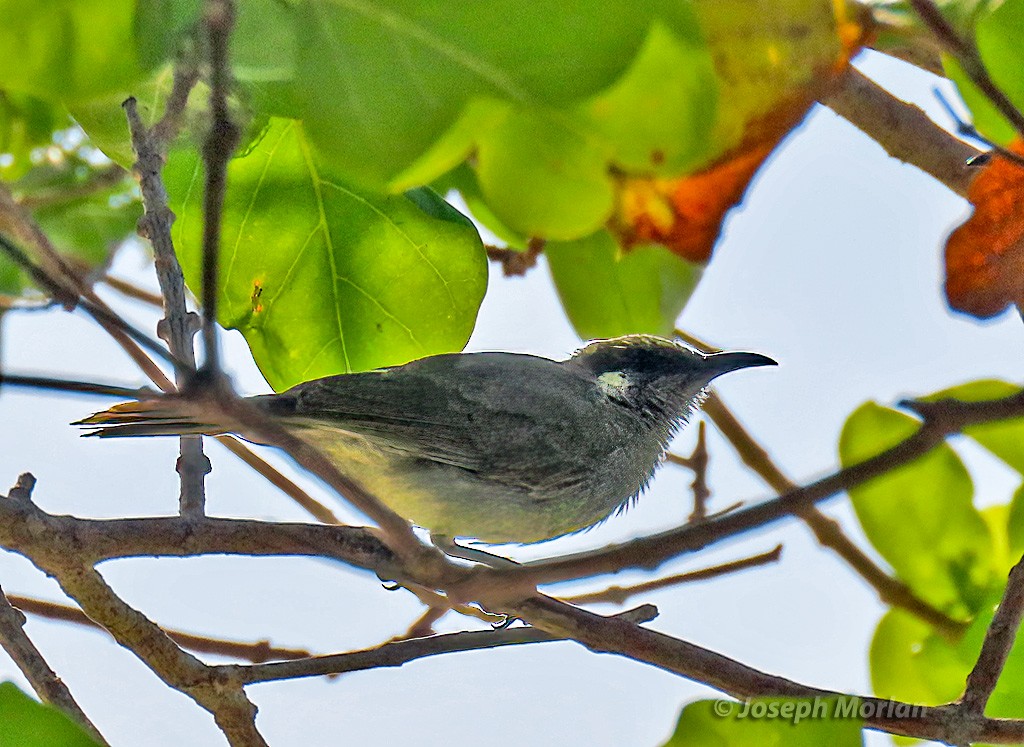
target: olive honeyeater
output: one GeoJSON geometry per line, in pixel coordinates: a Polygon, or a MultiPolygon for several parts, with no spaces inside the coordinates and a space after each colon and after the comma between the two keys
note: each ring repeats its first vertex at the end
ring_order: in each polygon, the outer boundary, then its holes
{"type": "MultiPolygon", "coordinates": [[[[774,360],[755,353],[731,352],[706,355],[677,342],[642,334],[592,342],[564,362],[530,355],[496,352],[435,355],[400,366],[368,372],[337,375],[302,383],[282,393],[252,397],[248,400],[297,436],[309,442],[401,516],[439,535],[474,538],[491,543],[530,543],[549,539],[590,527],[630,503],[645,488],[674,434],[700,402],[711,379],[737,369],[775,364],[774,360]]],[[[172,401],[154,400],[123,404],[84,420],[100,437],[223,433],[174,407],[172,401]]]]}

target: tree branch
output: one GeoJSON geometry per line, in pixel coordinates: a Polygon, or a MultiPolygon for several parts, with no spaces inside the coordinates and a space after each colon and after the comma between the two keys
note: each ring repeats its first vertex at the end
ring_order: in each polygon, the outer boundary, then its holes
{"type": "Polygon", "coordinates": [[[561,601],[576,605],[606,602],[623,605],[631,597],[644,592],[657,590],[686,583],[707,580],[736,572],[777,562],[781,559],[782,545],[777,545],[773,550],[749,557],[707,568],[671,576],[626,587],[612,586],[597,592],[561,598],[561,601]]]}
{"type": "Polygon", "coordinates": [[[100,744],[107,745],[106,741],[81,709],[64,683],[49,666],[23,629],[25,621],[24,615],[12,606],[7,596],[0,590],[0,644],[20,669],[42,701],[56,706],[85,728],[100,744]]]}
{"type": "Polygon", "coordinates": [[[232,81],[229,60],[229,42],[235,19],[235,10],[233,0],[205,0],[204,22],[210,65],[210,99],[211,125],[202,150],[204,166],[202,295],[204,358],[202,370],[207,376],[220,376],[219,348],[216,330],[219,287],[220,239],[223,207],[227,180],[227,167],[240,138],[240,129],[232,122],[228,106],[228,97],[232,81]]]}
{"type": "MultiPolygon", "coordinates": [[[[547,597],[538,595],[510,605],[506,611],[549,633],[576,641],[598,653],[613,653],[653,665],[670,672],[707,685],[735,697],[779,696],[806,697],[846,695],[838,692],[806,685],[760,671],[715,652],[623,620],[605,618],[547,597]]],[[[925,707],[899,703],[913,717],[893,717],[895,702],[866,696],[855,696],[869,704],[874,715],[865,720],[865,726],[895,734],[948,743],[949,734],[956,733],[968,737],[970,742],[1014,743],[1024,740],[1024,720],[980,719],[966,724],[954,706],[925,707]]]]}
{"type": "MultiPolygon", "coordinates": [[[[965,623],[955,620],[918,597],[909,587],[892,577],[870,559],[842,530],[836,522],[811,505],[796,513],[812,531],[820,544],[831,549],[850,565],[876,592],[883,603],[906,610],[932,625],[948,639],[958,639],[967,627],[965,623]]],[[[713,391],[704,403],[703,409],[734,447],[744,463],[781,495],[797,489],[797,485],[788,478],[772,460],[766,450],[757,442],[720,398],[713,391]]]]}
{"type": "MultiPolygon", "coordinates": [[[[247,684],[315,676],[333,675],[384,667],[399,667],[411,661],[440,654],[464,652],[518,645],[563,640],[557,636],[531,627],[513,627],[498,630],[472,631],[393,641],[369,649],[287,662],[278,662],[256,665],[225,665],[219,668],[227,673],[231,679],[238,679],[247,684]]],[[[647,622],[657,617],[657,610],[652,604],[638,607],[607,619],[622,619],[637,623],[647,622]]]]}
{"type": "Polygon", "coordinates": [[[978,423],[1024,416],[1024,392],[1003,399],[969,403],[949,400],[928,404],[927,408],[921,408],[924,421],[916,432],[903,441],[875,456],[770,500],[697,524],[690,524],[655,535],[595,551],[579,553],[552,560],[537,561],[502,570],[505,576],[541,584],[616,572],[628,568],[654,568],[672,557],[698,550],[721,540],[796,515],[817,503],[921,457],[943,442],[947,436],[978,423]]]}
{"type": "Polygon", "coordinates": [[[955,57],[968,77],[1010,123],[1019,135],[1024,135],[1024,115],[995,83],[989,75],[973,41],[961,38],[959,34],[945,18],[932,0],[910,0],[910,4],[948,52],[955,57]]]}
{"type": "Polygon", "coordinates": [[[965,692],[961,700],[961,707],[968,716],[982,716],[989,698],[994,691],[1014,643],[1024,615],[1024,556],[1010,571],[1008,582],[1003,597],[987,630],[977,662],[967,678],[965,692]]]}
{"type": "Polygon", "coordinates": [[[966,196],[969,184],[977,170],[970,167],[967,161],[981,152],[940,127],[920,108],[897,98],[854,68],[850,68],[839,85],[831,87],[821,102],[876,141],[890,156],[919,168],[959,195],[966,196]]]}
{"type": "MultiPolygon", "coordinates": [[[[268,640],[249,642],[235,641],[198,635],[160,626],[169,638],[181,646],[193,651],[227,657],[239,658],[255,663],[261,663],[278,659],[297,659],[309,657],[311,652],[303,649],[294,649],[272,646],[268,640]]],[[[73,623],[105,632],[105,628],[93,621],[78,608],[34,598],[8,594],[8,599],[13,606],[24,612],[47,619],[73,623]]]]}
{"type": "MultiPolygon", "coordinates": [[[[952,618],[915,595],[909,587],[892,577],[876,564],[844,533],[838,523],[811,505],[795,513],[812,531],[820,545],[831,549],[847,562],[875,591],[884,603],[905,609],[933,626],[948,639],[957,640],[967,628],[965,624],[952,618]]],[[[705,400],[702,409],[732,446],[745,464],[779,494],[789,493],[798,487],[773,461],[765,448],[761,446],[716,393],[712,391],[705,400]]],[[[716,348],[678,329],[676,334],[704,353],[718,352],[716,348]]]]}
{"type": "MultiPolygon", "coordinates": [[[[214,679],[209,668],[193,656],[183,651],[155,624],[116,595],[99,574],[71,545],[36,543],[34,550],[27,558],[41,570],[54,578],[66,594],[75,601],[89,618],[101,625],[123,646],[133,652],[166,684],[184,693],[213,715],[217,724],[232,745],[266,745],[254,724],[256,709],[246,697],[240,683],[214,679]]],[[[19,494],[0,501],[4,509],[14,506],[35,516],[49,516],[33,505],[26,495],[19,494]]]]}
{"type": "MultiPolygon", "coordinates": [[[[171,229],[175,217],[168,205],[167,193],[161,177],[164,161],[161,146],[153,132],[147,130],[138,114],[136,100],[132,96],[123,103],[127,118],[133,147],[137,158],[133,170],[138,179],[145,213],[139,224],[139,234],[150,240],[153,249],[156,272],[163,299],[164,317],[158,324],[157,333],[167,344],[170,352],[188,368],[176,371],[176,385],[179,390],[185,387],[194,374],[195,360],[193,337],[196,330],[196,316],[187,310],[185,285],[182,271],[174,250],[171,229]]],[[[179,438],[179,456],[176,467],[180,480],[179,511],[181,515],[196,518],[205,514],[205,477],[212,467],[203,451],[202,436],[184,435],[179,438]]],[[[192,86],[189,82],[184,98],[192,86]]]]}

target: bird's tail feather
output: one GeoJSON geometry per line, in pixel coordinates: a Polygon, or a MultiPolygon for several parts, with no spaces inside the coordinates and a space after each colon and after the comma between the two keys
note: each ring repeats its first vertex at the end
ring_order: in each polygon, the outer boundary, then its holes
{"type": "Polygon", "coordinates": [[[119,437],[189,435],[215,435],[225,432],[225,429],[204,421],[197,408],[184,400],[167,397],[159,399],[144,400],[122,403],[74,423],[72,425],[97,426],[85,435],[104,438],[119,437]]]}

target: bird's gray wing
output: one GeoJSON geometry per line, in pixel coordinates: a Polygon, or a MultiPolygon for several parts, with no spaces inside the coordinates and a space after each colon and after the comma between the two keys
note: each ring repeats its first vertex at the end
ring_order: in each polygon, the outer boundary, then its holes
{"type": "Polygon", "coordinates": [[[340,375],[303,383],[280,395],[253,398],[255,402],[273,414],[307,427],[324,425],[371,437],[411,456],[472,471],[504,483],[526,487],[573,482],[577,478],[565,470],[592,436],[593,410],[598,391],[579,368],[533,356],[507,353],[475,353],[432,356],[403,366],[371,372],[340,375]]]}

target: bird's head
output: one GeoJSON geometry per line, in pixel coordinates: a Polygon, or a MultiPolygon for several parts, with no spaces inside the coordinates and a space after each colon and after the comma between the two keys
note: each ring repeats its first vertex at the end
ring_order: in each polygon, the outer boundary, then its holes
{"type": "Polygon", "coordinates": [[[773,359],[756,353],[742,352],[702,353],[682,343],[650,335],[629,335],[622,337],[595,341],[578,351],[568,362],[586,369],[596,377],[598,384],[610,397],[656,418],[673,419],[685,416],[699,401],[700,395],[711,381],[719,375],[744,368],[778,364],[773,359]]]}

